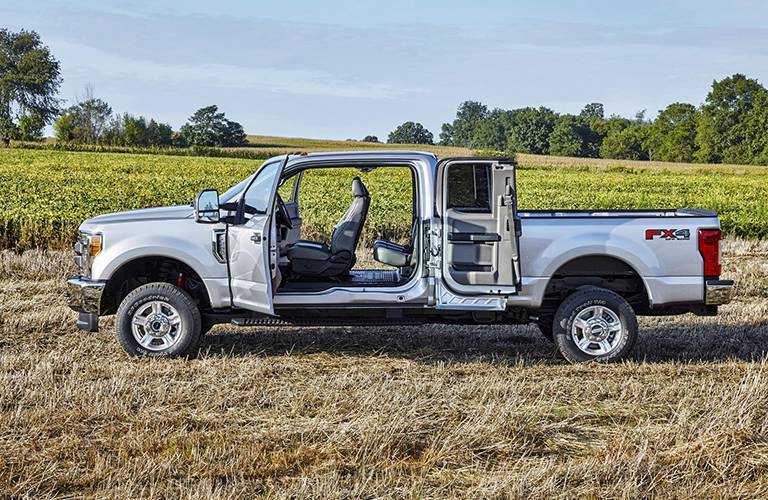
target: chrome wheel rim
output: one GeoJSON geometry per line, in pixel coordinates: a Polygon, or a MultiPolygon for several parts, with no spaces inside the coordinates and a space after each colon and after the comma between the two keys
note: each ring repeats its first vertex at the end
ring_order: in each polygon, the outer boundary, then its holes
{"type": "Polygon", "coordinates": [[[181,327],[181,318],[177,310],[166,301],[150,301],[140,306],[132,316],[131,327],[134,338],[143,348],[152,351],[162,351],[170,348],[178,341],[181,327]]]}
{"type": "Polygon", "coordinates": [[[581,351],[592,356],[601,356],[609,353],[619,346],[624,336],[624,329],[618,316],[614,311],[607,307],[597,305],[588,307],[578,313],[572,324],[571,335],[574,342],[581,351]]]}

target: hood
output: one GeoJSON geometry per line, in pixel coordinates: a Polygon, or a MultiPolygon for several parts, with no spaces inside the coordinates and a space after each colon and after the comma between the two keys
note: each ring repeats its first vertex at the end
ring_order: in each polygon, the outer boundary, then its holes
{"type": "Polygon", "coordinates": [[[177,206],[162,207],[134,210],[106,214],[97,216],[87,220],[84,224],[101,224],[148,221],[175,220],[192,218],[194,211],[192,205],[181,205],[177,206]]]}

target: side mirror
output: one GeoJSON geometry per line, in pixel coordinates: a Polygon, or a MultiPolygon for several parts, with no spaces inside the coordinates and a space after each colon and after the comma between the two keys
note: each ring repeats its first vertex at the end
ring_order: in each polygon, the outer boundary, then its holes
{"type": "Polygon", "coordinates": [[[200,191],[196,198],[194,207],[196,221],[200,223],[218,223],[220,219],[220,212],[219,195],[217,190],[210,189],[200,191]]]}

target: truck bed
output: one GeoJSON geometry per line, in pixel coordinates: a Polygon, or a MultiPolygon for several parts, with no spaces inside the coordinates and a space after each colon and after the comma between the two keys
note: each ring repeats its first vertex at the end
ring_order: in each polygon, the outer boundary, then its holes
{"type": "Polygon", "coordinates": [[[529,210],[519,211],[518,214],[521,218],[655,218],[678,217],[716,217],[717,213],[715,211],[700,209],[662,209],[660,210],[529,210]]]}

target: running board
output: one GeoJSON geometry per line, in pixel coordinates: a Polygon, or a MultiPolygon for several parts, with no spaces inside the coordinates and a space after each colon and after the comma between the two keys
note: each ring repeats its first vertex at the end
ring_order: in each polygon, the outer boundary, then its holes
{"type": "Polygon", "coordinates": [[[237,326],[245,327],[254,326],[381,326],[404,325],[420,325],[426,322],[418,318],[407,318],[399,317],[375,319],[361,318],[293,318],[287,319],[272,317],[249,317],[243,318],[232,318],[231,323],[237,326]]]}

